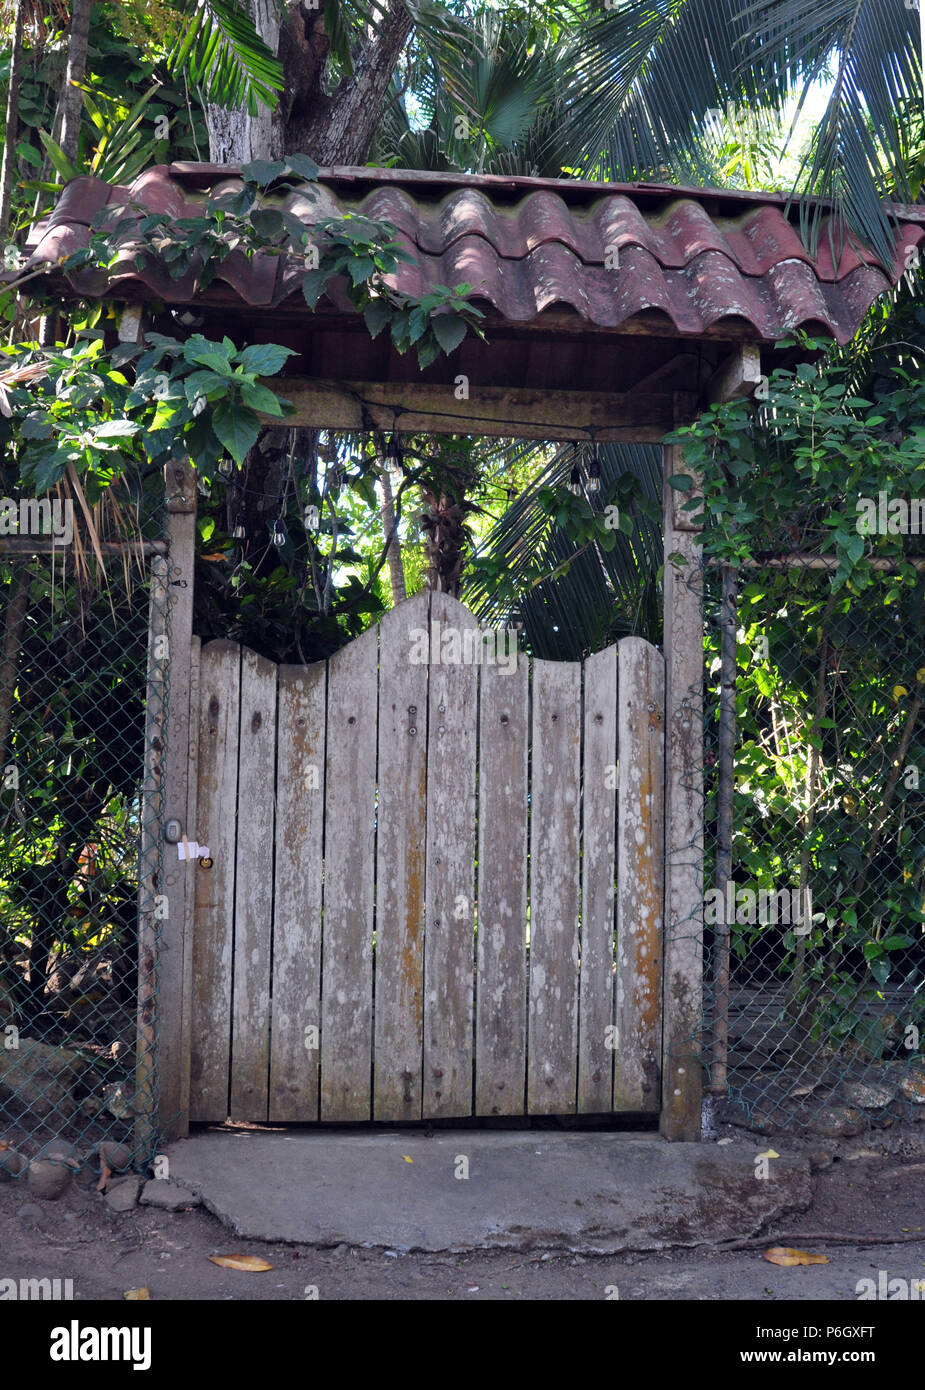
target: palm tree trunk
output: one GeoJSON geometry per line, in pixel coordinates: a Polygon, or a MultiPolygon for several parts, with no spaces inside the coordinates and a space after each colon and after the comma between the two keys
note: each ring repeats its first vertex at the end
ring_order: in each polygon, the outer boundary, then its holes
{"type": "Polygon", "coordinates": [[[2,653],[0,657],[0,769],[5,763],[10,731],[17,669],[22,642],[22,635],[27,612],[30,588],[30,576],[27,562],[23,562],[14,571],[9,590],[6,607],[2,653]]]}
{"type": "Polygon", "coordinates": [[[22,70],[24,0],[17,0],[15,11],[5,126],[5,137],[2,164],[0,171],[0,242],[4,242],[8,234],[11,217],[12,189],[19,118],[19,92],[22,70]]]}
{"type": "MultiPolygon", "coordinates": [[[[68,40],[67,65],[53,121],[51,135],[72,163],[76,163],[79,145],[80,120],[83,107],[83,92],[77,84],[85,79],[91,14],[94,0],[73,0],[73,4],[68,40]]],[[[48,193],[37,191],[33,211],[33,220],[37,220],[48,205],[48,193]]],[[[46,153],[40,180],[46,182],[58,177],[46,153]]]]}
{"type": "Polygon", "coordinates": [[[83,104],[83,92],[77,84],[83,83],[85,77],[91,14],[94,0],[74,0],[69,34],[67,66],[56,118],[60,131],[58,142],[71,163],[77,160],[80,123],[83,104]]]}
{"type": "Polygon", "coordinates": [[[405,600],[407,594],[401,554],[401,547],[395,529],[395,514],[390,475],[388,465],[384,464],[379,474],[379,482],[382,498],[380,509],[384,538],[388,544],[387,561],[389,569],[393,601],[395,605],[405,600]]]}

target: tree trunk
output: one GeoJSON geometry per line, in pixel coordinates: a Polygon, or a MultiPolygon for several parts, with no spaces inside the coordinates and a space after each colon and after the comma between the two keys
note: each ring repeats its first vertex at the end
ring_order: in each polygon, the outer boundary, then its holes
{"type": "Polygon", "coordinates": [[[5,126],[5,138],[2,163],[0,171],[0,243],[5,242],[10,227],[13,179],[19,119],[19,91],[22,67],[24,0],[17,0],[15,11],[5,126]]]}
{"type": "Polygon", "coordinates": [[[282,149],[284,153],[306,152],[322,166],[364,164],[376,133],[383,100],[401,52],[415,24],[402,0],[392,0],[379,17],[351,76],[344,78],[330,97],[325,91],[325,65],[327,42],[319,16],[297,5],[298,17],[290,22],[286,45],[281,52],[287,75],[287,100],[281,104],[280,116],[283,122],[282,149]]]}
{"type": "Polygon", "coordinates": [[[74,0],[69,34],[67,67],[55,122],[60,122],[60,136],[58,142],[68,159],[73,163],[77,161],[80,123],[83,104],[83,92],[77,84],[83,82],[85,77],[91,13],[94,0],[74,0]]]}
{"type": "MultiPolygon", "coordinates": [[[[212,104],[206,104],[206,121],[209,134],[210,159],[213,163],[234,165],[246,163],[256,159],[276,159],[281,151],[279,124],[275,114],[258,102],[258,115],[251,117],[244,106],[236,110],[231,110],[212,104]]],[[[276,0],[244,0],[260,36],[272,51],[276,53],[280,43],[281,20],[276,0]]]]}
{"type": "MultiPolygon", "coordinates": [[[[275,112],[259,106],[257,117],[250,117],[245,108],[233,112],[210,104],[206,109],[210,161],[219,164],[241,164],[256,159],[275,159],[287,153],[307,153],[321,165],[363,164],[374,139],[384,97],[400,53],[413,28],[413,20],[401,0],[390,0],[368,38],[351,77],[342,79],[333,95],[327,92],[327,61],[330,45],[324,29],[324,7],[311,8],[299,0],[289,5],[287,18],[281,23],[275,0],[245,0],[261,38],[283,64],[285,83],[275,112]]],[[[253,491],[258,475],[266,491],[274,442],[263,436],[245,461],[244,482],[253,491]]],[[[399,546],[392,545],[388,557],[395,602],[405,595],[399,546]]],[[[298,430],[291,446],[297,454],[314,454],[314,432],[298,430]]],[[[282,445],[276,474],[282,478],[282,445]]],[[[330,583],[326,584],[326,602],[330,604],[330,583]]]]}
{"type": "Polygon", "coordinates": [[[332,95],[327,92],[327,61],[330,44],[324,29],[323,6],[311,9],[299,0],[289,6],[288,17],[281,26],[274,0],[246,0],[260,36],[279,57],[284,69],[285,85],[275,112],[260,108],[257,117],[250,117],[245,109],[230,111],[210,105],[206,110],[211,161],[221,164],[240,164],[256,158],[273,159],[289,153],[306,153],[323,166],[361,164],[366,160],[377,129],[382,103],[400,54],[415,23],[401,0],[390,0],[360,54],[353,75],[343,78],[332,95]]]}
{"type": "Polygon", "coordinates": [[[390,576],[393,601],[395,605],[405,600],[407,594],[399,540],[395,531],[395,517],[390,472],[386,462],[379,473],[379,483],[382,499],[380,509],[384,538],[388,542],[387,559],[390,576]]]}

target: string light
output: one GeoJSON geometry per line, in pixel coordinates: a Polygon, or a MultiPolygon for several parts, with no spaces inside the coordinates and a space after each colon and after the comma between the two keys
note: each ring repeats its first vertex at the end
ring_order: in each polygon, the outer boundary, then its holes
{"type": "Polygon", "coordinates": [[[233,463],[229,458],[223,457],[218,464],[218,469],[222,476],[227,479],[231,476],[233,469],[233,463]]]}
{"type": "Polygon", "coordinates": [[[401,434],[397,431],[393,431],[391,435],[387,446],[386,455],[387,460],[392,463],[393,467],[398,470],[402,469],[404,460],[403,452],[401,442],[401,434]]]}
{"type": "Polygon", "coordinates": [[[236,518],[233,533],[233,538],[240,540],[246,538],[245,519],[243,513],[239,513],[236,518]]]}
{"type": "Polygon", "coordinates": [[[274,524],[272,537],[272,541],[275,546],[280,547],[285,546],[287,539],[287,533],[282,519],[277,519],[274,524]]]}
{"type": "Polygon", "coordinates": [[[590,492],[596,492],[600,490],[601,482],[601,472],[599,446],[596,440],[593,449],[593,455],[589,470],[587,482],[587,490],[590,492]]]}
{"type": "Polygon", "coordinates": [[[576,495],[580,495],[582,490],[582,483],[581,474],[578,463],[578,456],[577,445],[573,444],[572,449],[573,464],[570,475],[568,486],[569,491],[576,495]]]}

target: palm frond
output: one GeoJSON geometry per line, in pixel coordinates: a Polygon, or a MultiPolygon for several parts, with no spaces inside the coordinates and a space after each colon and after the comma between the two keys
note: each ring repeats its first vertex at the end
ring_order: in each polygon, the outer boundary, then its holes
{"type": "MultiPolygon", "coordinates": [[[[171,72],[184,71],[191,82],[200,86],[209,101],[233,110],[245,104],[250,115],[257,115],[258,102],[271,109],[275,108],[283,83],[282,66],[259,34],[249,13],[238,0],[181,0],[181,9],[188,18],[188,26],[169,56],[168,67],[171,72]]],[[[286,7],[278,0],[282,13],[286,7]]]]}
{"type": "MultiPolygon", "coordinates": [[[[801,75],[804,98],[824,62],[836,55],[834,82],[809,155],[802,170],[805,189],[833,201],[843,225],[859,233],[885,263],[892,263],[893,243],[888,204],[889,196],[912,202],[917,193],[909,178],[908,128],[921,120],[922,70],[918,13],[900,3],[883,5],[877,0],[822,0],[814,5],[807,0],[749,0],[744,13],[754,48],[761,52],[768,83],[775,84],[795,70],[801,75]]],[[[803,232],[813,248],[820,230],[821,207],[801,201],[803,232]]]]}
{"type": "MultiPolygon", "coordinates": [[[[548,659],[578,659],[623,635],[635,633],[659,640],[658,578],[663,552],[660,524],[633,508],[633,536],[616,531],[614,548],[579,547],[538,503],[541,489],[565,487],[575,460],[570,446],[563,446],[531,485],[514,501],[481,546],[478,554],[502,562],[508,579],[507,592],[499,595],[477,569],[464,590],[464,599],[481,620],[499,625],[516,620],[523,622],[530,653],[548,659]],[[536,582],[537,568],[553,577],[536,582]],[[519,595],[515,603],[510,599],[511,586],[519,595]]],[[[661,454],[657,447],[608,444],[600,447],[601,491],[587,496],[593,511],[603,513],[613,489],[625,474],[638,478],[643,496],[658,505],[661,494],[661,454]]],[[[522,443],[512,446],[512,460],[526,450],[553,447],[522,443]]]]}
{"type": "Polygon", "coordinates": [[[702,153],[702,138],[709,112],[731,101],[754,109],[762,102],[780,111],[792,87],[793,68],[769,69],[748,45],[748,26],[741,12],[742,0],[627,0],[589,22],[573,60],[571,79],[576,93],[565,118],[569,138],[576,151],[575,167],[616,180],[628,181],[648,177],[679,177],[711,173],[702,153]]]}

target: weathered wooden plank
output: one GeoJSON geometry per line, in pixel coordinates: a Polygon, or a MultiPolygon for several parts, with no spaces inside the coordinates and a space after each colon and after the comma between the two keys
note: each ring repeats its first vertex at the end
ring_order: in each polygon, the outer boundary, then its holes
{"type": "Polygon", "coordinates": [[[709,404],[725,402],[736,398],[753,396],[762,380],[760,346],[746,343],[737,348],[720,366],[708,382],[705,392],[705,401],[709,404]]]}
{"type": "Polygon", "coordinates": [[[318,1119],[321,1010],[321,970],[326,692],[327,663],[319,662],[308,667],[281,665],[278,674],[276,832],[269,1119],[273,1121],[313,1121],[318,1119]]]}
{"type": "Polygon", "coordinates": [[[329,662],[326,761],[326,822],[324,911],[322,952],[321,1115],[322,1120],[368,1120],[371,1116],[372,985],[374,858],[376,819],[376,761],[378,628],[374,627],[335,654],[329,662]]]}
{"type": "Polygon", "coordinates": [[[529,660],[517,651],[515,630],[497,638],[502,645],[499,653],[517,664],[484,664],[481,671],[479,759],[476,1036],[476,1114],[523,1114],[525,1099],[527,871],[527,809],[529,717],[529,660]]]}
{"type": "MultiPolygon", "coordinates": [[[[184,459],[173,459],[164,467],[165,493],[168,510],[169,549],[167,590],[169,595],[169,656],[165,659],[169,683],[164,770],[163,821],[177,820],[187,836],[190,832],[188,816],[188,754],[190,735],[189,679],[195,566],[196,482],[194,469],[184,459]]],[[[195,869],[177,859],[175,849],[167,849],[159,891],[167,898],[167,916],[160,920],[157,962],[157,981],[160,1001],[158,1023],[158,1080],[161,1129],[171,1139],[187,1133],[189,1116],[183,1107],[182,1091],[190,1045],[182,1014],[183,981],[188,969],[186,953],[191,947],[184,935],[187,918],[187,892],[192,893],[195,869]]]]}
{"type": "Polygon", "coordinates": [[[386,614],[380,623],[378,813],[376,895],[374,1118],[384,1120],[418,1120],[422,1112],[423,981],[425,911],[425,872],[427,757],[427,709],[430,595],[422,592],[386,614]]]}
{"type": "Polygon", "coordinates": [[[395,426],[395,401],[401,402],[401,427],[407,431],[457,431],[468,428],[486,436],[509,437],[515,424],[517,437],[555,440],[586,439],[590,427],[598,441],[659,442],[673,426],[676,396],[669,389],[653,394],[578,391],[537,388],[480,387],[477,400],[461,403],[454,394],[454,386],[422,382],[392,382],[334,381],[292,376],[285,379],[286,396],[297,410],[291,421],[298,427],[355,430],[373,427],[388,430],[395,426]]]}
{"type": "Polygon", "coordinates": [[[618,810],[617,850],[618,880],[616,1008],[616,1046],[614,1080],[614,1110],[658,1113],[660,1105],[660,1032],[664,848],[663,827],[664,707],[664,658],[644,638],[626,637],[619,642],[618,744],[621,751],[618,810]]]}
{"type": "Polygon", "coordinates": [[[614,937],[616,922],[615,882],[617,746],[617,647],[613,646],[588,658],[584,664],[584,732],[582,794],[582,886],[578,1086],[578,1111],[597,1113],[609,1111],[612,1105],[614,1040],[612,1029],[614,1022],[614,937]]]}
{"type": "Polygon", "coordinates": [[[181,866],[195,881],[195,926],[193,942],[191,1029],[190,1118],[196,1121],[223,1121],[228,1117],[234,905],[241,649],[238,644],[223,639],[208,643],[200,652],[199,772],[197,797],[198,841],[209,848],[213,867],[204,870],[196,861],[181,866]]]}
{"type": "Polygon", "coordinates": [[[681,556],[680,566],[666,563],[664,579],[664,646],[666,665],[665,919],[661,1133],[668,1139],[695,1140],[700,1136],[702,1093],[700,1041],[702,1027],[703,855],[703,620],[700,551],[695,537],[676,513],[676,494],[666,479],[686,470],[681,450],[672,445],[663,448],[665,554],[681,556]]]}
{"type": "Polygon", "coordinates": [[[232,1057],[231,1062],[231,1118],[245,1120],[266,1119],[268,1112],[269,1040],[276,733],[276,665],[246,648],[242,649],[241,676],[236,871],[232,1057]]]}
{"type": "MultiPolygon", "coordinates": [[[[192,1003],[193,942],[195,929],[195,894],[194,885],[185,898],[184,943],[182,982],[182,1020],[181,1035],[184,1040],[181,1056],[180,1091],[181,1114],[189,1115],[190,1079],[190,1047],[192,1003]]],[[[192,637],[190,647],[190,707],[190,735],[188,741],[188,801],[187,822],[193,835],[198,838],[198,792],[201,642],[198,637],[192,637]]]]}
{"type": "Polygon", "coordinates": [[[533,666],[531,801],[528,1107],[532,1113],[563,1113],[575,1110],[577,1058],[580,771],[581,711],[581,665],[535,660],[533,666]]]}
{"type": "MultiPolygon", "coordinates": [[[[165,558],[155,557],[151,566],[145,710],[145,742],[138,873],[138,972],[135,1087],[137,1101],[134,1136],[136,1158],[149,1161],[157,1135],[158,1117],[154,1111],[156,1067],[156,1037],[157,973],[154,967],[157,959],[159,921],[157,915],[159,849],[163,842],[163,823],[165,762],[164,756],[167,716],[166,652],[168,605],[168,567],[165,558]]],[[[28,581],[22,591],[24,603],[29,599],[28,581]]],[[[4,673],[14,680],[15,670],[4,673]]]]}
{"type": "Polygon", "coordinates": [[[472,1022],[474,971],[474,893],[477,696],[479,664],[483,647],[475,618],[449,595],[434,593],[431,602],[431,663],[429,668],[426,893],[423,1112],[425,1117],[470,1115],[472,1108],[472,1022]]]}

